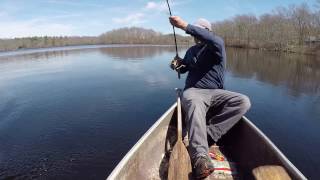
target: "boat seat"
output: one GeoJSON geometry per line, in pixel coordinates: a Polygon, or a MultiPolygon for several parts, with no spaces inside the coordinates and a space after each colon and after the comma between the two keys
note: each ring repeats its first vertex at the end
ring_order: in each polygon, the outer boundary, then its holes
{"type": "Polygon", "coordinates": [[[284,168],[280,166],[272,165],[269,165],[265,166],[261,166],[254,169],[253,170],[253,174],[256,180],[291,180],[290,176],[288,174],[284,168]]]}

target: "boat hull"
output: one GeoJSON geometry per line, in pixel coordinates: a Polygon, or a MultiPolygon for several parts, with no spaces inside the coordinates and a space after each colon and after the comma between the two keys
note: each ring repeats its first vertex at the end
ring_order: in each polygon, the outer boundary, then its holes
{"type": "MultiPolygon", "coordinates": [[[[115,180],[138,179],[142,180],[147,179],[167,179],[168,162],[170,154],[170,150],[176,141],[176,123],[176,108],[177,104],[176,103],[169,108],[169,109],[143,136],[132,148],[119,163],[106,180],[115,180]]],[[[244,116],[218,143],[226,149],[226,153],[231,157],[234,162],[237,162],[238,167],[237,167],[241,174],[240,179],[255,179],[252,172],[254,168],[260,167],[266,165],[279,165],[284,168],[292,179],[306,179],[304,176],[262,132],[249,120],[244,116]]]]}

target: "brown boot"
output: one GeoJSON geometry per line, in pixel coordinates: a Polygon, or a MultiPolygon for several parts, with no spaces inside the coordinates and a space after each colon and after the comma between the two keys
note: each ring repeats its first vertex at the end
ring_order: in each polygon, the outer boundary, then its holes
{"type": "Polygon", "coordinates": [[[209,156],[208,155],[204,155],[196,158],[193,164],[193,171],[196,179],[203,179],[210,175],[214,170],[214,167],[212,162],[209,156]]]}

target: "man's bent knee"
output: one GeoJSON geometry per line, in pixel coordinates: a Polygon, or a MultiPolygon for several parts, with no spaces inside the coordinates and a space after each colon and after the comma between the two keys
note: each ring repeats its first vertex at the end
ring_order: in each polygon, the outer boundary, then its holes
{"type": "Polygon", "coordinates": [[[249,110],[251,106],[251,104],[250,100],[247,96],[243,95],[241,95],[240,98],[241,98],[240,103],[240,107],[243,112],[245,112],[249,110]]]}

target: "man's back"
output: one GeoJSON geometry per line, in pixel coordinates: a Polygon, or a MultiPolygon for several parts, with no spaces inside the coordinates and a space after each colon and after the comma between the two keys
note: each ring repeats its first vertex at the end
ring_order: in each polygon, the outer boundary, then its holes
{"type": "Polygon", "coordinates": [[[192,87],[206,89],[224,89],[224,77],[226,62],[226,56],[224,44],[223,40],[219,37],[210,32],[205,29],[191,25],[188,25],[185,31],[203,42],[194,46],[189,49],[188,50],[184,58],[183,62],[186,66],[183,72],[189,71],[186,81],[185,89],[192,87]]]}

